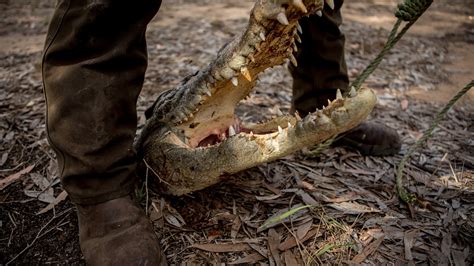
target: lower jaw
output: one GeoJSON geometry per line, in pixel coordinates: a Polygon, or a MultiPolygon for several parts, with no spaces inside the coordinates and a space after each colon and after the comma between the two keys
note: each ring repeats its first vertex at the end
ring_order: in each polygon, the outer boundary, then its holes
{"type": "Polygon", "coordinates": [[[174,133],[151,137],[155,140],[145,147],[145,161],[165,183],[160,184],[161,191],[168,194],[181,195],[205,188],[219,182],[224,177],[255,166],[264,163],[280,158],[303,148],[321,143],[335,135],[342,133],[353,128],[365,119],[373,108],[376,102],[375,95],[372,91],[363,88],[355,98],[348,98],[347,100],[337,101],[335,105],[309,115],[304,119],[280,128],[275,132],[264,134],[241,133],[230,137],[218,144],[206,148],[202,147],[192,148],[178,145],[179,140],[174,133]],[[156,151],[166,151],[166,153],[156,151]]]}

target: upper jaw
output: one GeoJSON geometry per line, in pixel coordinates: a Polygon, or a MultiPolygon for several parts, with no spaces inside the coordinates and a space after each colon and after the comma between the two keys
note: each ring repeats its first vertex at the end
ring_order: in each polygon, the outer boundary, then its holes
{"type": "Polygon", "coordinates": [[[296,63],[293,53],[296,48],[296,42],[300,40],[298,20],[301,16],[319,12],[323,7],[323,2],[318,0],[304,1],[263,0],[257,2],[251,14],[249,25],[246,31],[223,47],[219,52],[216,59],[204,69],[193,75],[186,78],[182,84],[175,90],[166,91],[159,96],[155,105],[153,116],[162,122],[167,123],[176,128],[183,141],[191,147],[196,147],[203,135],[210,133],[206,127],[210,124],[221,134],[235,124],[232,120],[236,105],[243,99],[247,97],[255,85],[259,73],[270,67],[288,62],[296,63]],[[217,122],[214,117],[219,117],[217,122]]]}
{"type": "Polygon", "coordinates": [[[308,0],[304,1],[290,0],[259,0],[252,11],[249,24],[245,32],[222,48],[213,62],[205,68],[194,75],[187,78],[177,89],[164,92],[158,97],[152,115],[163,122],[176,126],[194,119],[198,113],[205,111],[206,105],[211,105],[213,100],[217,98],[222,99],[230,106],[234,107],[242,99],[248,96],[255,84],[257,75],[269,67],[282,64],[287,61],[297,64],[292,52],[296,49],[296,42],[300,40],[298,33],[299,28],[298,19],[305,15],[309,15],[321,11],[324,5],[323,0],[308,0]]]}

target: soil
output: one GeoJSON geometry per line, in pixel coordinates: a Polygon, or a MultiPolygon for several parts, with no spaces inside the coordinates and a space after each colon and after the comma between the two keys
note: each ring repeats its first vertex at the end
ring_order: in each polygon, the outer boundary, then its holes
{"type": "MultiPolygon", "coordinates": [[[[394,189],[394,171],[402,157],[427,128],[438,110],[460,89],[474,78],[474,4],[468,0],[437,1],[392,51],[365,84],[377,92],[380,100],[371,118],[396,128],[404,144],[399,155],[383,157],[365,157],[353,150],[339,147],[327,149],[316,159],[300,153],[241,173],[211,188],[180,198],[166,197],[147,190],[138,190],[141,202],[154,224],[168,259],[173,264],[210,264],[239,262],[267,264],[295,260],[300,264],[388,264],[437,264],[472,265],[474,261],[472,227],[468,226],[474,217],[474,90],[470,91],[449,113],[429,141],[415,153],[407,168],[405,180],[407,189],[418,196],[420,204],[411,211],[398,198],[394,189]],[[315,206],[268,230],[258,231],[258,227],[278,211],[298,204],[307,204],[315,206]],[[272,245],[291,238],[292,234],[300,236],[297,247],[284,249],[276,256],[270,252],[272,245]],[[229,252],[210,252],[206,243],[217,249],[223,244],[245,249],[229,252]]],[[[0,265],[52,264],[85,265],[78,242],[77,218],[73,204],[67,198],[43,214],[37,214],[62,193],[55,167],[55,156],[47,144],[44,123],[44,104],[40,71],[41,53],[49,19],[54,9],[53,1],[4,1],[0,2],[0,161],[0,180],[27,169],[18,180],[5,188],[0,188],[0,265]]],[[[244,28],[252,3],[247,1],[170,1],[164,1],[158,16],[150,23],[148,33],[149,63],[144,88],[138,103],[140,126],[144,123],[143,112],[161,91],[176,87],[181,78],[205,66],[220,47],[244,28]]],[[[381,48],[395,20],[392,14],[398,1],[388,0],[346,1],[343,12],[347,59],[351,78],[357,76],[381,48]]],[[[291,95],[291,78],[285,67],[276,67],[263,75],[250,100],[243,101],[238,111],[240,117],[249,120],[261,120],[272,116],[278,107],[284,112],[289,111],[291,95]]]]}

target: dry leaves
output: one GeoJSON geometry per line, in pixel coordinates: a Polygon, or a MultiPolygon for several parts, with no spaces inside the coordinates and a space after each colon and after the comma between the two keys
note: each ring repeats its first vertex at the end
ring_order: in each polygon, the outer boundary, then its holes
{"type": "Polygon", "coordinates": [[[11,175],[1,180],[0,181],[0,191],[7,187],[9,185],[21,178],[24,175],[30,172],[35,166],[36,165],[30,165],[22,170],[11,175]]]}
{"type": "MultiPolygon", "coordinates": [[[[210,189],[180,198],[164,198],[151,192],[148,212],[171,264],[242,264],[285,265],[361,263],[374,264],[439,264],[451,262],[455,265],[468,265],[474,261],[470,244],[474,238],[473,212],[474,208],[474,120],[471,111],[465,108],[456,108],[450,112],[430,141],[416,153],[406,170],[407,189],[418,194],[426,209],[419,206],[414,209],[415,219],[411,219],[405,206],[398,201],[394,189],[394,168],[406,150],[427,128],[439,106],[430,102],[421,102],[406,95],[412,89],[431,92],[451,75],[443,65],[454,60],[446,40],[468,38],[472,30],[456,24],[455,20],[466,18],[464,2],[454,1],[451,5],[435,4],[429,18],[444,21],[448,31],[440,31],[441,38],[415,33],[407,35],[368,80],[366,86],[377,90],[379,102],[371,118],[397,129],[404,144],[400,155],[387,157],[365,157],[350,149],[332,148],[325,151],[319,158],[311,159],[298,154],[243,172],[210,189]],[[282,217],[296,206],[313,206],[282,217]]],[[[40,75],[34,64],[40,60],[42,45],[37,52],[0,54],[0,175],[0,207],[7,206],[0,213],[2,224],[0,247],[9,246],[8,254],[18,252],[32,236],[28,232],[18,236],[18,225],[30,217],[18,215],[26,213],[47,213],[36,217],[49,217],[67,195],[59,187],[53,154],[45,141],[44,108],[40,75]],[[31,202],[35,203],[33,210],[27,208],[31,202]],[[23,168],[28,165],[36,165],[34,169],[23,168]]],[[[183,2],[178,5],[165,1],[160,13],[150,25],[147,33],[149,62],[144,88],[138,103],[141,127],[144,121],[142,113],[154,100],[160,91],[176,87],[181,78],[205,66],[219,48],[244,27],[251,2],[202,0],[197,3],[183,2]]],[[[358,74],[375,55],[388,33],[384,25],[392,16],[397,1],[345,1],[345,22],[342,29],[347,35],[347,56],[351,78],[358,74]]],[[[286,114],[291,106],[291,77],[285,67],[276,67],[259,77],[256,91],[237,108],[238,116],[243,120],[258,121],[270,118],[277,108],[286,114]]],[[[46,256],[48,244],[77,239],[74,230],[52,230],[58,234],[46,235],[38,241],[38,248],[18,264],[36,263],[39,257],[49,261],[63,261],[72,253],[80,261],[80,249],[55,249],[46,256]]],[[[23,35],[45,33],[47,22],[42,26],[24,15],[18,28],[23,35]]],[[[1,30],[16,23],[16,15],[3,16],[7,22],[1,30]]],[[[432,21],[428,19],[421,29],[429,29],[432,21]]],[[[71,224],[69,219],[59,224],[71,224]]],[[[32,17],[37,9],[28,12],[32,17]]]]}

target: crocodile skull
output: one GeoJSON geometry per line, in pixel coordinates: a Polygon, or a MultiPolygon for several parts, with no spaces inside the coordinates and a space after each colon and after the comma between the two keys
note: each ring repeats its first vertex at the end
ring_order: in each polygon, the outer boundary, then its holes
{"type": "Polygon", "coordinates": [[[217,57],[205,68],[184,80],[178,88],[161,93],[153,106],[153,111],[136,143],[136,147],[143,152],[144,161],[161,182],[159,189],[166,194],[180,195],[205,188],[218,182],[229,175],[282,157],[306,147],[321,143],[333,136],[353,128],[366,118],[373,108],[376,101],[374,93],[370,89],[353,90],[344,97],[338,90],[337,98],[322,109],[309,114],[303,120],[297,116],[283,115],[265,123],[255,124],[241,122],[234,114],[235,107],[240,101],[248,96],[255,84],[258,74],[271,67],[289,62],[297,64],[292,52],[296,49],[295,41],[300,41],[298,20],[302,17],[314,14],[321,15],[324,4],[334,7],[333,0],[262,0],[258,0],[251,13],[249,23],[245,31],[219,51],[217,57]]]}

